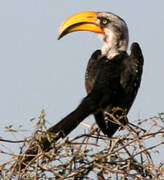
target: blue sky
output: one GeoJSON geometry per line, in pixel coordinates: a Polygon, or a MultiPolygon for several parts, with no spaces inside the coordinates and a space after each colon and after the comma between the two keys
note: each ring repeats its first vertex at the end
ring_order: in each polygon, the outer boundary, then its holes
{"type": "MultiPolygon", "coordinates": [[[[112,1],[103,0],[99,1],[94,1],[82,0],[84,1],[64,0],[57,1],[51,0],[16,0],[12,1],[6,0],[0,0],[0,93],[1,97],[0,104],[0,136],[12,139],[17,139],[17,136],[3,131],[5,126],[12,124],[16,127],[21,123],[24,129],[28,130],[28,134],[32,133],[33,128],[33,124],[28,121],[31,117],[37,117],[43,108],[46,110],[47,118],[49,125],[53,125],[75,108],[86,94],[84,84],[84,75],[87,63],[92,52],[102,46],[102,42],[98,39],[96,34],[89,32],[80,32],[71,34],[58,41],[57,36],[59,25],[69,16],[80,11],[110,11],[122,17],[128,24],[130,36],[130,44],[135,41],[139,42],[142,48],[145,60],[143,77],[141,87],[135,102],[129,114],[129,120],[132,122],[140,118],[146,118],[155,115],[159,112],[163,112],[164,87],[163,76],[164,58],[163,60],[164,38],[163,10],[164,4],[163,0],[155,1],[133,1],[129,0],[123,1],[116,0],[112,1]]],[[[19,139],[22,139],[24,133],[20,133],[19,139]]],[[[89,122],[93,122],[92,116],[89,122]]],[[[78,130],[73,133],[77,134],[78,130]]]]}

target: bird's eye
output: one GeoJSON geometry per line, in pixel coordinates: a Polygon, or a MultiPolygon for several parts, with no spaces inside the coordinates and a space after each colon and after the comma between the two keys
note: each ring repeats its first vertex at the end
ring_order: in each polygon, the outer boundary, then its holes
{"type": "Polygon", "coordinates": [[[106,19],[102,19],[102,24],[104,25],[108,24],[108,20],[106,19]]]}
{"type": "Polygon", "coordinates": [[[100,24],[103,26],[108,25],[106,24],[110,23],[110,20],[106,18],[102,17],[98,19],[100,19],[100,24]]]}

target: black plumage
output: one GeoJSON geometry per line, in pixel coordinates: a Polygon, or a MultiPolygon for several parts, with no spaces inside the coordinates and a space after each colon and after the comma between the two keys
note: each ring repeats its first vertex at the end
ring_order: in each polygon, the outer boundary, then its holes
{"type": "Polygon", "coordinates": [[[130,56],[124,51],[120,52],[120,54],[109,60],[106,56],[101,56],[101,49],[94,52],[89,61],[86,72],[85,81],[86,89],[88,94],[95,90],[100,91],[103,95],[99,108],[94,112],[94,116],[96,121],[103,133],[111,137],[119,127],[118,123],[113,123],[113,118],[106,114],[113,114],[117,118],[121,117],[122,123],[126,124],[127,120],[126,116],[132,105],[137,93],[138,89],[140,85],[143,65],[143,58],[141,50],[137,43],[133,43],[131,47],[131,52],[130,56]]]}

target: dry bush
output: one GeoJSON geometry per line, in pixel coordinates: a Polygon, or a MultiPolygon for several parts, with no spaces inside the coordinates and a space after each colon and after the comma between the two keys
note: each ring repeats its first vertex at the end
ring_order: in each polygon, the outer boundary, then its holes
{"type": "MultiPolygon", "coordinates": [[[[158,153],[158,148],[164,144],[163,140],[164,132],[163,124],[164,122],[164,114],[161,113],[154,117],[142,120],[136,122],[136,126],[132,125],[124,127],[124,130],[119,131],[114,138],[109,138],[101,134],[99,130],[95,124],[87,129],[89,131],[74,138],[65,138],[64,140],[60,139],[54,143],[52,136],[46,133],[45,122],[45,113],[42,112],[37,123],[37,127],[31,138],[25,140],[24,144],[22,146],[19,154],[9,154],[12,158],[0,165],[0,179],[53,179],[96,179],[100,180],[109,179],[130,180],[151,179],[160,180],[164,179],[164,168],[163,166],[164,162],[156,162],[155,158],[153,158],[154,154],[158,153]],[[24,169],[20,170],[18,167],[22,162],[25,156],[24,152],[34,144],[38,151],[33,160],[27,163],[24,169]],[[47,137],[51,143],[52,150],[45,152],[42,148],[42,138],[47,137]],[[144,129],[140,128],[144,126],[144,129]]],[[[1,151],[1,156],[9,153],[1,151]]],[[[160,153],[157,155],[163,157],[160,153]]]]}

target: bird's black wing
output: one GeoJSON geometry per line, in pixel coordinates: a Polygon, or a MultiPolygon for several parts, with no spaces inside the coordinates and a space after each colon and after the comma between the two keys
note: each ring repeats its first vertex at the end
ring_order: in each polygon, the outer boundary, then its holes
{"type": "Polygon", "coordinates": [[[143,69],[144,60],[141,49],[138,43],[133,43],[131,46],[131,53],[129,57],[123,63],[123,68],[121,75],[120,82],[124,90],[127,95],[126,99],[124,100],[127,104],[127,112],[130,109],[137,94],[138,90],[140,86],[143,69]]]}
{"type": "MultiPolygon", "coordinates": [[[[131,54],[122,61],[121,68],[120,80],[121,88],[123,91],[123,93],[118,93],[117,106],[122,108],[124,110],[119,112],[119,111],[115,113],[115,117],[119,117],[116,115],[120,115],[124,118],[120,118],[119,121],[124,124],[125,124],[128,122],[127,118],[127,114],[129,111],[134,101],[137,94],[138,90],[140,86],[143,69],[144,60],[142,52],[140,47],[138,43],[133,43],[131,46],[131,54]]],[[[106,126],[106,133],[109,137],[113,135],[117,130],[119,127],[119,125],[109,121],[111,118],[107,115],[108,120],[106,126]]],[[[111,112],[111,108],[109,107],[107,107],[105,111],[112,113],[111,112]]]]}
{"type": "Polygon", "coordinates": [[[85,85],[87,93],[88,94],[92,91],[94,84],[98,74],[99,74],[100,68],[100,61],[102,57],[101,54],[101,50],[96,50],[91,56],[88,63],[85,75],[85,85]]]}
{"type": "MultiPolygon", "coordinates": [[[[117,65],[116,70],[110,69],[111,73],[107,73],[112,77],[104,78],[107,79],[113,78],[115,82],[111,82],[113,86],[116,83],[118,87],[114,89],[117,90],[117,95],[113,95],[113,101],[115,101],[115,103],[111,101],[107,107],[103,109],[100,109],[94,113],[94,115],[96,122],[104,134],[106,134],[110,137],[116,132],[119,127],[120,126],[116,123],[111,122],[113,121],[109,121],[110,117],[105,113],[111,113],[112,111],[112,107],[117,106],[122,108],[126,110],[126,115],[132,105],[137,93],[141,80],[143,65],[143,57],[142,52],[138,44],[137,43],[133,43],[131,47],[131,52],[130,56],[126,55],[123,53],[124,55],[117,57],[111,61],[116,60],[119,59],[120,64],[117,65]],[[118,76],[120,72],[120,79],[118,78],[114,78],[113,75],[115,71],[118,76]],[[119,82],[121,86],[119,88],[119,82]]],[[[99,65],[98,65],[101,60],[99,51],[96,51],[91,57],[88,64],[87,68],[85,82],[87,91],[87,93],[89,89],[89,93],[94,87],[94,84],[96,80],[97,75],[98,75],[100,70],[99,65]]],[[[126,121],[128,120],[123,120],[126,121]]]]}
{"type": "MultiPolygon", "coordinates": [[[[120,83],[123,90],[123,93],[119,94],[121,95],[120,97],[118,93],[118,99],[119,97],[117,104],[120,107],[124,110],[123,114],[121,112],[121,116],[122,115],[126,114],[125,118],[119,120],[124,123],[128,122],[127,118],[127,114],[129,111],[134,101],[137,94],[138,90],[140,86],[143,69],[144,60],[141,49],[138,43],[133,43],[131,46],[131,52],[130,56],[126,57],[122,62],[121,67],[122,68],[120,76],[120,83]]],[[[108,120],[106,128],[107,134],[108,136],[112,136],[117,130],[119,128],[119,124],[115,124],[108,120]]],[[[111,108],[106,108],[107,112],[111,112],[111,108]]],[[[109,119],[111,118],[108,115],[109,119]]]]}
{"type": "MultiPolygon", "coordinates": [[[[86,90],[88,94],[92,91],[95,81],[99,73],[100,69],[99,64],[100,59],[101,61],[101,50],[96,50],[92,55],[88,63],[85,75],[85,84],[86,90]]],[[[101,109],[99,110],[98,110],[94,113],[93,114],[95,118],[97,124],[103,133],[108,135],[110,137],[111,135],[109,133],[113,134],[116,130],[114,130],[118,128],[118,125],[113,123],[109,126],[114,128],[110,131],[107,128],[106,122],[104,118],[104,113],[101,109]]]]}
{"type": "Polygon", "coordinates": [[[103,108],[101,108],[94,113],[94,115],[96,122],[104,134],[106,134],[110,137],[114,134],[117,129],[118,129],[119,125],[110,121],[105,120],[105,111],[109,111],[114,106],[114,102],[117,98],[117,97],[121,90],[120,82],[121,64],[123,59],[127,58],[127,54],[124,52],[117,56],[113,59],[109,61],[106,57],[102,57],[101,55],[101,51],[97,50],[93,54],[90,59],[87,67],[85,79],[85,82],[87,93],[89,93],[93,90],[99,88],[101,92],[102,90],[104,95],[108,105],[103,108]],[[110,100],[106,97],[110,95],[110,100]]]}

